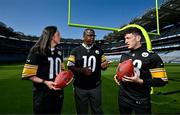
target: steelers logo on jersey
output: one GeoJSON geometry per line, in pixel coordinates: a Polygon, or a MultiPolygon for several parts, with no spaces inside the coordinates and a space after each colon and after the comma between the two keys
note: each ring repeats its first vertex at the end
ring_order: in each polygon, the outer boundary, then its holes
{"type": "Polygon", "coordinates": [[[135,53],[133,53],[132,55],[134,58],[135,54],[135,53]]]}
{"type": "Polygon", "coordinates": [[[142,55],[142,57],[148,57],[149,55],[149,53],[145,52],[143,52],[142,55]]]}
{"type": "Polygon", "coordinates": [[[97,54],[99,54],[101,53],[97,50],[95,50],[96,55],[97,54]]]}
{"type": "Polygon", "coordinates": [[[58,51],[58,55],[62,56],[60,55],[62,55],[61,51],[58,51]]]}

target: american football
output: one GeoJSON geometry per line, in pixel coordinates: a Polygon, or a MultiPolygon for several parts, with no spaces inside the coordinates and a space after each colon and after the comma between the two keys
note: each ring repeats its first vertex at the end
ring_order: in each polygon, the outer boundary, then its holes
{"type": "Polygon", "coordinates": [[[117,70],[116,69],[117,78],[120,82],[121,81],[123,76],[125,76],[125,75],[129,77],[131,77],[133,75],[134,69],[133,64],[131,59],[127,59],[129,60],[126,60],[119,64],[117,70]]]}
{"type": "Polygon", "coordinates": [[[63,71],[59,73],[56,77],[54,82],[56,83],[55,87],[58,88],[62,88],[66,87],[68,82],[70,82],[71,78],[72,80],[73,74],[70,70],[66,70],[68,71],[63,71]]]}

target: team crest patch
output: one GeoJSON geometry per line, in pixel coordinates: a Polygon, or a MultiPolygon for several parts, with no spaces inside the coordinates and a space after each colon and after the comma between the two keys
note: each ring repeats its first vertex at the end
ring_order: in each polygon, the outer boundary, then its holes
{"type": "Polygon", "coordinates": [[[145,52],[143,52],[142,55],[142,57],[148,57],[149,55],[149,53],[145,52]]]}
{"type": "Polygon", "coordinates": [[[61,56],[62,55],[61,51],[58,51],[58,54],[61,56]]]}
{"type": "Polygon", "coordinates": [[[27,61],[29,64],[31,60],[29,59],[27,59],[27,61]]]}
{"type": "Polygon", "coordinates": [[[99,54],[99,51],[97,50],[94,51],[96,52],[94,53],[99,54]]]}

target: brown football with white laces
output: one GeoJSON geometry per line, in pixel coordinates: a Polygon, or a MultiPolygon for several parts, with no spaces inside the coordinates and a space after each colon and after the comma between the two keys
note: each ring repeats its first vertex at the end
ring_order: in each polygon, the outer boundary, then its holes
{"type": "Polygon", "coordinates": [[[121,63],[119,63],[119,64],[116,71],[117,77],[118,80],[121,81],[123,76],[126,76],[131,77],[132,76],[134,72],[134,68],[133,63],[131,59],[127,59],[129,60],[126,60],[121,63]]]}
{"type": "Polygon", "coordinates": [[[58,88],[63,88],[67,86],[67,82],[68,84],[73,77],[73,75],[72,71],[68,70],[66,71],[61,71],[56,77],[54,81],[56,83],[55,87],[58,88]]]}

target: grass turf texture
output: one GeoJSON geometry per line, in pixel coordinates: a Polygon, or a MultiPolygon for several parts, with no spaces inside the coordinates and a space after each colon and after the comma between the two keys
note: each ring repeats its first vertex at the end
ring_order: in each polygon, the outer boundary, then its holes
{"type": "MultiPolygon", "coordinates": [[[[21,80],[21,75],[23,67],[23,64],[6,64],[8,65],[3,64],[5,65],[0,65],[0,92],[1,90],[0,99],[0,114],[31,114],[32,112],[32,85],[31,81],[21,80]]],[[[154,93],[152,96],[152,112],[155,114],[161,113],[164,114],[175,114],[180,113],[180,92],[179,88],[180,76],[179,78],[180,72],[180,65],[178,64],[166,64],[167,73],[169,78],[169,83],[165,87],[155,88],[154,89],[154,93]]],[[[117,101],[118,87],[113,80],[113,76],[115,72],[117,65],[117,63],[112,63],[110,67],[105,71],[102,72],[102,106],[105,114],[118,114],[118,105],[117,101]]],[[[64,89],[65,93],[64,104],[62,113],[65,114],[75,114],[75,109],[72,84],[69,85],[69,86],[64,89]]]]}

